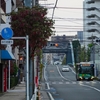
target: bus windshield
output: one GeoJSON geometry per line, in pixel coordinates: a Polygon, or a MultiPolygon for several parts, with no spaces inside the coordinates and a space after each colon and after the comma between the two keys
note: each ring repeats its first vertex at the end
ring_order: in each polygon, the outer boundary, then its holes
{"type": "Polygon", "coordinates": [[[91,67],[87,66],[81,66],[79,72],[81,74],[89,74],[93,75],[92,67],[90,66],[91,67]]]}

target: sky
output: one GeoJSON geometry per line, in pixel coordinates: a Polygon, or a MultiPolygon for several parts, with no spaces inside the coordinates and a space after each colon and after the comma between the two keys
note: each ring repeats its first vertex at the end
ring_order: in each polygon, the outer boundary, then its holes
{"type": "Polygon", "coordinates": [[[44,5],[47,6],[48,10],[48,12],[47,16],[51,18],[55,21],[54,27],[56,28],[54,30],[55,32],[56,30],[55,35],[76,35],[77,33],[77,31],[82,31],[83,29],[83,8],[82,10],[83,6],[83,0],[57,0],[57,3],[55,10],[52,8],[55,7],[56,1],[56,0],[40,0],[40,4],[44,6],[44,5]],[[54,10],[54,14],[53,12],[54,10]]]}

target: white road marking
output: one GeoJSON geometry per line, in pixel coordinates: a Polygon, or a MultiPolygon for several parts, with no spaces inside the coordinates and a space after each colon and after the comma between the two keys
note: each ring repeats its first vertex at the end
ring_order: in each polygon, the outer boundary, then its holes
{"type": "Polygon", "coordinates": [[[70,84],[70,82],[66,82],[66,84],[70,84]]]}
{"type": "Polygon", "coordinates": [[[63,84],[63,82],[59,82],[59,84],[63,84]]]}
{"type": "Polygon", "coordinates": [[[56,82],[52,82],[52,84],[56,84],[56,82]]]}
{"type": "Polygon", "coordinates": [[[72,82],[72,84],[76,84],[76,82],[72,82]]]}
{"type": "Polygon", "coordinates": [[[99,92],[100,92],[100,89],[98,89],[92,86],[81,84],[79,85],[84,86],[95,90],[99,92]]]}
{"type": "Polygon", "coordinates": [[[91,82],[86,82],[88,84],[91,82]]]}

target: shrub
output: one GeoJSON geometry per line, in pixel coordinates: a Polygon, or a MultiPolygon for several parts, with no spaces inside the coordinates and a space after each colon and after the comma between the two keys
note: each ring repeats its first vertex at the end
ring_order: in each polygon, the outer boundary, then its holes
{"type": "Polygon", "coordinates": [[[18,83],[18,77],[10,77],[10,86],[11,88],[17,85],[18,83]]]}

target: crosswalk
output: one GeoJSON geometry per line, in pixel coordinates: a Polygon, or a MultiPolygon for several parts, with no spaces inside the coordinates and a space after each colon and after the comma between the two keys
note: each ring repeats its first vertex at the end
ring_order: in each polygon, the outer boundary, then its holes
{"type": "Polygon", "coordinates": [[[82,83],[89,84],[100,84],[100,82],[98,81],[71,81],[73,82],[67,81],[60,81],[62,82],[56,81],[52,81],[54,82],[49,82],[49,84],[84,84],[82,83]]]}

